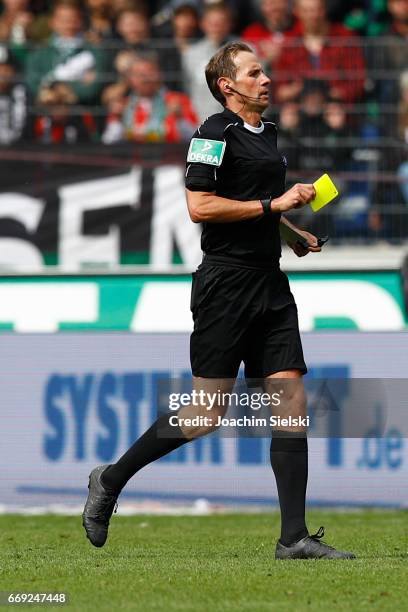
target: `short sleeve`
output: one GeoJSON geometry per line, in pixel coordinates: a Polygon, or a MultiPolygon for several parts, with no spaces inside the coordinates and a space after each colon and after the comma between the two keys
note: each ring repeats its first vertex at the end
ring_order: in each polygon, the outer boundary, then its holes
{"type": "Polygon", "coordinates": [[[220,121],[216,115],[206,120],[194,134],[190,142],[187,158],[185,181],[186,188],[192,191],[199,191],[212,192],[216,191],[217,173],[217,169],[221,167],[223,160],[226,147],[226,142],[224,136],[225,123],[220,121]]]}

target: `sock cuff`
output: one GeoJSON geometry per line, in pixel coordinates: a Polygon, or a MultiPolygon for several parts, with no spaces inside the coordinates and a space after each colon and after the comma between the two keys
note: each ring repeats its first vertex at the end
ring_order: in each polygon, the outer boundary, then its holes
{"type": "Polygon", "coordinates": [[[271,442],[270,452],[307,452],[308,448],[308,443],[306,434],[302,432],[283,432],[291,434],[289,436],[273,435],[271,442]],[[294,433],[302,433],[302,435],[294,436],[294,433]]]}
{"type": "Polygon", "coordinates": [[[272,432],[272,438],[306,438],[307,436],[307,432],[305,431],[292,431],[286,430],[274,429],[272,432]]]}
{"type": "Polygon", "coordinates": [[[182,430],[178,424],[170,424],[170,417],[174,417],[177,416],[177,413],[167,413],[160,416],[157,421],[157,437],[163,439],[171,439],[188,442],[191,440],[185,437],[182,430]]]}

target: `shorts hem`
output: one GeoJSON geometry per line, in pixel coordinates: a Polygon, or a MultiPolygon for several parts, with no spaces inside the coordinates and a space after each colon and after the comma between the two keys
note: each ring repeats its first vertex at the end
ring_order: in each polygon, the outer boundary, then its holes
{"type": "MultiPolygon", "coordinates": [[[[302,375],[307,374],[308,370],[307,366],[304,364],[294,364],[292,365],[288,365],[282,366],[269,370],[268,369],[268,373],[263,373],[259,375],[258,374],[248,373],[245,372],[245,379],[262,379],[267,377],[278,372],[292,370],[296,370],[300,371],[302,375]]],[[[237,378],[238,372],[234,373],[224,374],[203,373],[192,370],[192,375],[196,377],[212,379],[224,379],[237,378]]]]}
{"type": "Polygon", "coordinates": [[[192,371],[192,375],[195,377],[205,378],[210,379],[228,379],[237,378],[239,372],[226,374],[221,374],[205,373],[205,374],[192,371]]]}
{"type": "Polygon", "coordinates": [[[304,364],[292,364],[290,365],[286,365],[267,370],[267,373],[263,373],[259,376],[247,373],[245,373],[246,378],[256,379],[257,378],[266,378],[274,374],[281,372],[292,370],[296,370],[300,371],[302,375],[307,374],[308,370],[307,366],[304,364]]]}

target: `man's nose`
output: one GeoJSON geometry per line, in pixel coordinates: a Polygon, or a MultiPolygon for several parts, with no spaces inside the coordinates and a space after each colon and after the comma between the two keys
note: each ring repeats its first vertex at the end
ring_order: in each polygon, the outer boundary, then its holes
{"type": "Polygon", "coordinates": [[[271,81],[271,79],[265,74],[263,74],[262,85],[264,87],[270,85],[271,81]]]}

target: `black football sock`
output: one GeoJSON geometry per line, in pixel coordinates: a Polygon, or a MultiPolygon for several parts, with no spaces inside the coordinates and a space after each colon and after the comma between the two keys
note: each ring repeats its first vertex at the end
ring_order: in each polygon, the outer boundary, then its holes
{"type": "Polygon", "coordinates": [[[148,464],[156,460],[190,441],[184,436],[182,431],[179,426],[172,426],[169,422],[169,417],[175,414],[164,414],[156,420],[153,424],[128,450],[117,462],[106,469],[103,473],[101,480],[104,487],[117,494],[119,493],[131,477],[148,464]]]}
{"type": "Polygon", "coordinates": [[[283,545],[288,546],[293,544],[308,535],[305,519],[305,506],[308,471],[308,447],[306,434],[281,431],[273,431],[270,455],[272,468],[276,479],[281,515],[281,535],[280,540],[283,545]]]}

